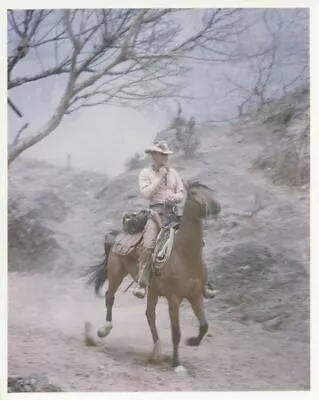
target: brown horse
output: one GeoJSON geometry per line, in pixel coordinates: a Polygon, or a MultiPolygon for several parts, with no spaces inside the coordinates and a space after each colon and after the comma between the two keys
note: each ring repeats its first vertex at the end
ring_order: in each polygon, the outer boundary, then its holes
{"type": "MultiPolygon", "coordinates": [[[[181,334],[179,317],[180,305],[183,299],[188,299],[199,322],[199,331],[198,335],[187,340],[187,344],[191,346],[198,346],[207,332],[208,326],[204,311],[203,296],[204,286],[207,281],[207,271],[202,255],[203,232],[202,225],[202,219],[210,215],[218,215],[220,211],[220,206],[213,196],[213,191],[205,185],[196,182],[187,186],[187,197],[180,226],[175,236],[172,251],[168,260],[162,267],[158,275],[153,274],[148,290],[146,314],[154,345],[150,361],[157,361],[160,355],[160,343],[156,325],[156,307],[159,296],[165,296],[168,302],[172,334],[173,350],[172,366],[178,371],[183,369],[180,363],[178,349],[181,334]]],[[[108,289],[105,295],[105,301],[107,309],[106,316],[106,323],[98,331],[98,337],[104,337],[109,334],[112,327],[112,311],[115,293],[126,275],[130,274],[136,280],[137,272],[138,248],[134,249],[130,254],[123,256],[110,252],[111,245],[105,245],[105,260],[93,270],[90,281],[95,284],[95,290],[97,294],[108,277],[109,282],[108,289]]]]}

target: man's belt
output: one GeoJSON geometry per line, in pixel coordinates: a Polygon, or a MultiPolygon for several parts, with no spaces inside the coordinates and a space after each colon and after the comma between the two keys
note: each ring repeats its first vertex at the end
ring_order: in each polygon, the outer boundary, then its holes
{"type": "Polygon", "coordinates": [[[156,204],[151,204],[150,206],[151,210],[153,208],[163,207],[163,203],[154,203],[156,204]]]}

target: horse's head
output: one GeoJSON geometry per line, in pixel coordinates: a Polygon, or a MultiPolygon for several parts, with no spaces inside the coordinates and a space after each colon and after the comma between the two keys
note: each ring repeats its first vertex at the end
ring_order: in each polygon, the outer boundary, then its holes
{"type": "Polygon", "coordinates": [[[216,217],[220,212],[221,208],[219,203],[215,200],[214,195],[214,191],[207,186],[202,184],[198,182],[192,182],[194,183],[189,183],[185,185],[187,189],[187,200],[194,202],[198,206],[199,214],[203,219],[211,215],[216,217]]]}

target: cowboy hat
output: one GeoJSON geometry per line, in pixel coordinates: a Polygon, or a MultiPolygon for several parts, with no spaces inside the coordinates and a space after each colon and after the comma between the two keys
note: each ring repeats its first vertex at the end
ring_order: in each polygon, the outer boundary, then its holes
{"type": "Polygon", "coordinates": [[[155,142],[151,147],[146,149],[145,152],[146,153],[159,153],[169,155],[169,154],[173,154],[173,151],[170,150],[166,142],[164,141],[158,141],[160,142],[155,142]]]}

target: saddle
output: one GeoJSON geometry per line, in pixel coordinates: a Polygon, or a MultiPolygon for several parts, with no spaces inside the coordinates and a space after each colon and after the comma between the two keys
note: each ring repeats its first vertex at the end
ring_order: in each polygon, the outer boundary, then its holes
{"type": "Polygon", "coordinates": [[[129,255],[135,248],[139,246],[142,241],[145,227],[148,218],[154,218],[156,222],[160,224],[160,230],[156,242],[156,246],[153,255],[153,262],[157,269],[165,263],[169,257],[172,247],[175,233],[178,228],[180,220],[180,216],[177,215],[177,207],[175,202],[168,201],[163,204],[163,211],[160,215],[153,211],[144,209],[136,213],[129,212],[125,213],[122,219],[122,232],[118,233],[114,239],[111,251],[116,254],[121,255],[129,255]]]}
{"type": "Polygon", "coordinates": [[[134,235],[134,234],[143,232],[144,229],[150,214],[150,211],[145,209],[140,210],[142,211],[136,212],[126,212],[123,216],[122,221],[123,231],[128,234],[134,235]]]}
{"type": "Polygon", "coordinates": [[[112,252],[119,255],[127,255],[131,253],[141,242],[143,237],[143,232],[139,232],[134,234],[130,234],[125,232],[120,232],[115,238],[112,246],[111,251],[112,252]]]}
{"type": "Polygon", "coordinates": [[[149,210],[142,209],[141,211],[137,212],[127,212],[123,215],[122,220],[122,232],[118,233],[115,238],[112,247],[111,251],[116,254],[121,255],[126,255],[132,252],[136,247],[142,240],[145,226],[150,214],[149,210]]]}

